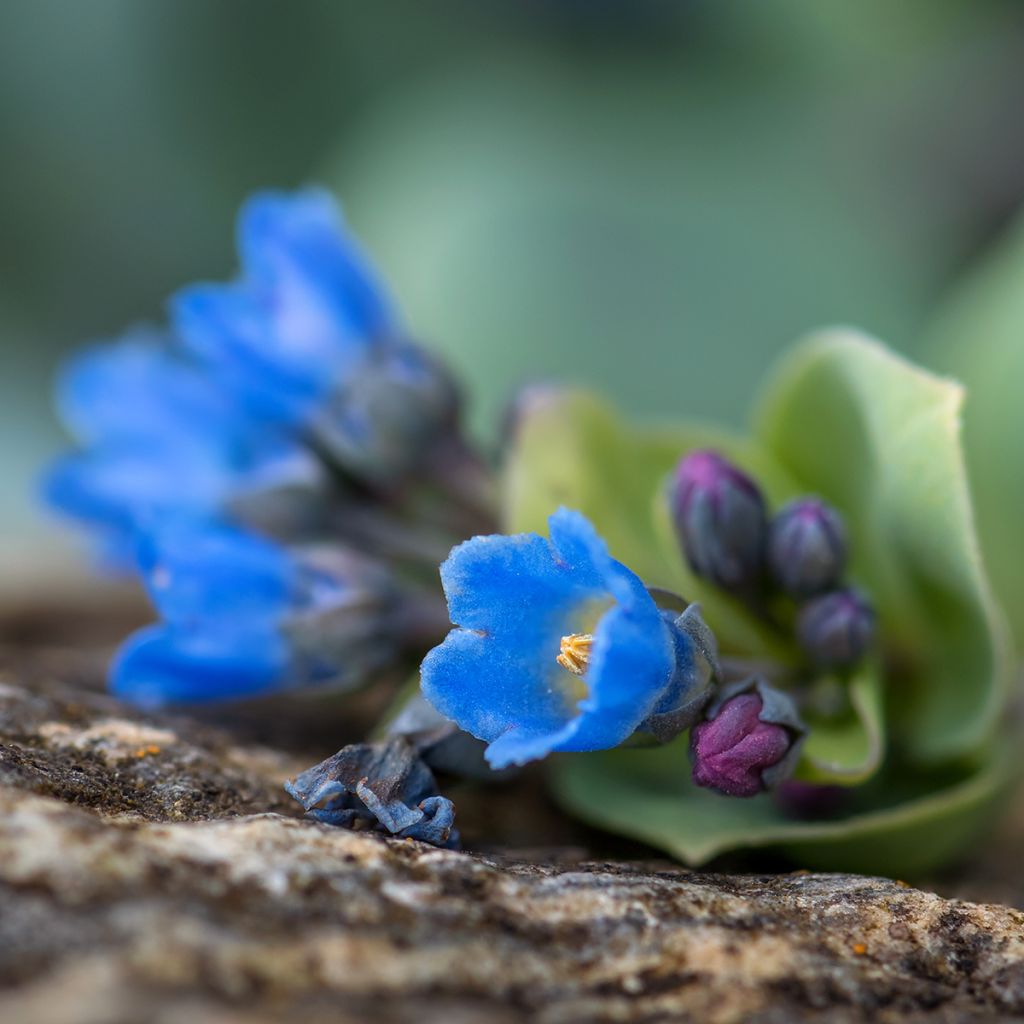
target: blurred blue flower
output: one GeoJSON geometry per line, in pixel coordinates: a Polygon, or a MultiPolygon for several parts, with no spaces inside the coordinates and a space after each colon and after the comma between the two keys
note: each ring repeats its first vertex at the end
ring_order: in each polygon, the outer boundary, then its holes
{"type": "Polygon", "coordinates": [[[674,628],[636,575],[613,558],[589,521],[579,513],[562,508],[549,518],[550,541],[535,534],[477,537],[456,547],[440,570],[452,621],[457,625],[444,642],[429,653],[422,666],[422,691],[436,709],[471,734],[490,743],[485,756],[495,769],[540,758],[553,751],[577,751],[610,748],[622,743],[653,713],[664,710],[662,702],[677,680],[694,666],[676,663],[677,654],[695,658],[695,644],[676,643],[674,628]]]}
{"type": "Polygon", "coordinates": [[[140,561],[148,591],[163,622],[140,630],[126,641],[113,664],[111,686],[116,695],[145,706],[249,697],[325,681],[350,686],[391,658],[396,650],[399,608],[390,574],[383,567],[337,547],[292,549],[224,525],[178,521],[152,533],[142,546],[140,561]]]}
{"type": "Polygon", "coordinates": [[[58,415],[83,449],[56,460],[42,481],[44,495],[53,508],[101,530],[116,562],[130,562],[136,529],[174,516],[199,516],[241,509],[255,497],[291,490],[307,496],[323,485],[323,470],[314,456],[296,441],[241,414],[202,369],[178,357],[167,340],[154,332],[135,331],[116,343],[87,350],[66,363],[57,381],[56,396],[58,415]]]}
{"type": "Polygon", "coordinates": [[[360,476],[387,478],[412,468],[436,434],[453,423],[458,397],[450,376],[437,362],[408,341],[385,290],[346,227],[336,203],[326,191],[311,189],[296,193],[264,192],[249,198],[239,217],[238,240],[243,272],[233,283],[196,285],[179,292],[171,302],[172,321],[188,346],[251,408],[261,416],[309,433],[345,467],[360,476]]]}

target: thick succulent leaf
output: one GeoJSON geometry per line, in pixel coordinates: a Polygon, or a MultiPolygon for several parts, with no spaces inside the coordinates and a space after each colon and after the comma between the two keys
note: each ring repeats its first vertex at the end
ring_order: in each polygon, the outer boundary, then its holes
{"type": "Polygon", "coordinates": [[[917,368],[866,336],[840,329],[819,334],[798,348],[777,374],[760,411],[757,434],[765,446],[805,490],[822,495],[843,510],[851,537],[852,577],[871,593],[877,605],[890,666],[885,699],[898,715],[899,743],[920,759],[931,760],[969,753],[989,737],[1006,702],[1008,663],[1001,620],[981,563],[960,443],[961,386],[917,368]]]}
{"type": "Polygon", "coordinates": [[[657,750],[619,750],[563,758],[552,767],[556,797],[573,814],[597,826],[644,841],[695,867],[719,854],[736,849],[774,848],[806,865],[822,869],[913,876],[943,864],[976,842],[1009,790],[1014,768],[1007,744],[992,744],[985,761],[969,771],[941,780],[876,779],[871,789],[878,807],[856,811],[839,820],[797,822],[784,817],[768,794],[750,799],[730,799],[692,785],[684,739],[657,750]]]}
{"type": "Polygon", "coordinates": [[[817,716],[807,711],[804,716],[810,731],[804,743],[797,773],[800,778],[810,782],[856,785],[871,777],[880,767],[884,751],[885,735],[883,704],[883,683],[879,666],[873,663],[861,668],[848,683],[846,690],[850,706],[848,714],[832,717],[817,716]]]}
{"type": "Polygon", "coordinates": [[[1024,402],[1020,399],[1024,378],[1024,217],[999,247],[954,293],[948,304],[941,309],[927,332],[926,346],[930,359],[941,369],[955,374],[967,387],[964,437],[981,542],[991,577],[1011,621],[1019,647],[1024,641],[1024,554],[1020,543],[1024,516],[1024,460],[1021,456],[1021,440],[1024,436],[1024,402]]]}
{"type": "Polygon", "coordinates": [[[770,493],[785,496],[793,489],[776,468],[750,444],[725,433],[701,426],[635,427],[628,425],[605,403],[587,391],[550,391],[529,402],[520,415],[505,467],[504,527],[507,532],[547,532],[547,517],[562,504],[584,512],[608,543],[612,554],[639,575],[648,586],[662,588],[700,602],[721,643],[730,650],[766,653],[777,642],[738,605],[714,588],[706,586],[689,572],[673,534],[664,489],[670,471],[687,451],[710,446],[725,452],[759,478],[770,493]]]}

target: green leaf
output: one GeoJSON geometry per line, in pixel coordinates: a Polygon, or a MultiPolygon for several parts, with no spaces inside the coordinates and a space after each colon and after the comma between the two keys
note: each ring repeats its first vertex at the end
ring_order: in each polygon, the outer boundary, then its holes
{"type": "Polygon", "coordinates": [[[961,387],[910,364],[871,339],[850,330],[830,330],[810,339],[785,361],[760,410],[757,433],[765,446],[801,486],[830,500],[842,510],[851,536],[852,577],[870,592],[878,608],[890,668],[886,695],[899,713],[900,741],[917,757],[928,760],[959,756],[977,747],[990,736],[1006,701],[1008,661],[1001,620],[979,557],[960,441],[961,387]]]}
{"type": "Polygon", "coordinates": [[[554,793],[567,810],[594,825],[642,840],[695,867],[724,852],[739,849],[774,848],[813,868],[914,876],[947,862],[976,841],[1010,790],[1014,762],[1007,743],[992,744],[983,763],[937,784],[930,780],[880,779],[874,797],[882,802],[878,809],[859,810],[840,820],[798,822],[785,818],[768,795],[744,800],[724,797],[691,784],[685,739],[656,750],[620,750],[560,757],[553,767],[554,793]]]}
{"type": "Polygon", "coordinates": [[[926,347],[937,366],[958,376],[968,387],[968,399],[965,409],[965,440],[969,472],[977,509],[979,535],[992,579],[1013,626],[1018,646],[1024,645],[1024,557],[1021,553],[1021,525],[1024,520],[1024,460],[1019,451],[1024,432],[1024,402],[1020,399],[1024,374],[1024,217],[995,252],[968,278],[936,316],[927,333],[926,347]]]}
{"type": "Polygon", "coordinates": [[[805,715],[810,731],[804,745],[797,773],[798,777],[810,782],[855,785],[871,777],[880,767],[884,750],[884,725],[881,672],[877,664],[867,664],[849,682],[846,690],[850,704],[850,711],[846,716],[832,717],[805,715]]]}

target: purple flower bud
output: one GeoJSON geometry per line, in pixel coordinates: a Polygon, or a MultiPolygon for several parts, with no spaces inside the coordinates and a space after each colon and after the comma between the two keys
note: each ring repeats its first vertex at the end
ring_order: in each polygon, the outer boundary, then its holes
{"type": "Polygon", "coordinates": [[[690,750],[694,783],[734,797],[750,797],[775,786],[787,776],[795,765],[799,746],[805,731],[791,698],[755,678],[727,688],[708,712],[706,720],[692,729],[690,750]]]}
{"type": "Polygon", "coordinates": [[[767,530],[765,504],[759,488],[750,478],[716,452],[706,450],[693,452],[681,460],[676,469],[671,496],[673,518],[678,536],[689,565],[695,574],[729,590],[740,591],[749,589],[760,577],[763,569],[767,530]]]}
{"type": "Polygon", "coordinates": [[[792,501],[782,508],[769,525],[768,562],[773,578],[791,596],[802,598],[810,597],[836,586],[842,575],[846,560],[846,531],[841,517],[835,509],[819,498],[807,497],[792,501]]]}
{"type": "Polygon", "coordinates": [[[801,647],[815,665],[824,669],[850,667],[864,655],[873,638],[875,630],[875,612],[865,595],[857,589],[847,588],[828,593],[813,599],[801,609],[797,623],[797,637],[801,647]]]}

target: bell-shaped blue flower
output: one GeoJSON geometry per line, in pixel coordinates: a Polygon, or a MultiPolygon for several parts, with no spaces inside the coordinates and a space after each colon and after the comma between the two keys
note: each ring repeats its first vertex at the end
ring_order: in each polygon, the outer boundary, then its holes
{"type": "Polygon", "coordinates": [[[290,549],[249,533],[219,525],[179,521],[157,532],[142,545],[140,560],[149,594],[163,622],[140,630],[125,642],[112,667],[112,690],[119,696],[145,706],[250,697],[325,682],[351,686],[392,657],[396,650],[399,606],[391,576],[384,568],[342,549],[290,549]]]}
{"type": "MultiPolygon", "coordinates": [[[[257,507],[256,496],[289,493],[307,499],[324,485],[324,472],[315,457],[295,440],[242,414],[218,385],[198,367],[178,357],[166,340],[153,332],[137,331],[117,343],[90,349],[68,361],[57,381],[57,413],[83,449],[56,460],[43,480],[43,493],[53,508],[103,531],[115,551],[130,552],[136,528],[173,517],[194,517],[257,507]]],[[[273,509],[278,516],[284,511],[278,502],[273,509]]]]}
{"type": "Polygon", "coordinates": [[[203,284],[186,288],[172,299],[171,312],[176,328],[189,347],[257,414],[308,434],[350,472],[361,478],[386,481],[415,467],[434,438],[452,425],[459,402],[455,386],[447,370],[408,340],[385,290],[345,225],[339,209],[327,192],[312,189],[292,194],[269,192],[254,195],[241,210],[237,235],[243,274],[229,284],[203,284]]]}
{"type": "Polygon", "coordinates": [[[661,701],[688,666],[676,666],[677,650],[693,652],[694,645],[676,644],[671,621],[663,615],[640,579],[612,556],[590,522],[579,513],[562,508],[549,518],[550,541],[536,534],[477,537],[456,547],[440,569],[451,619],[458,626],[424,659],[421,690],[434,707],[469,733],[489,743],[485,756],[495,769],[540,758],[553,751],[581,751],[611,748],[623,742],[654,712],[663,710],[661,701]]]}

